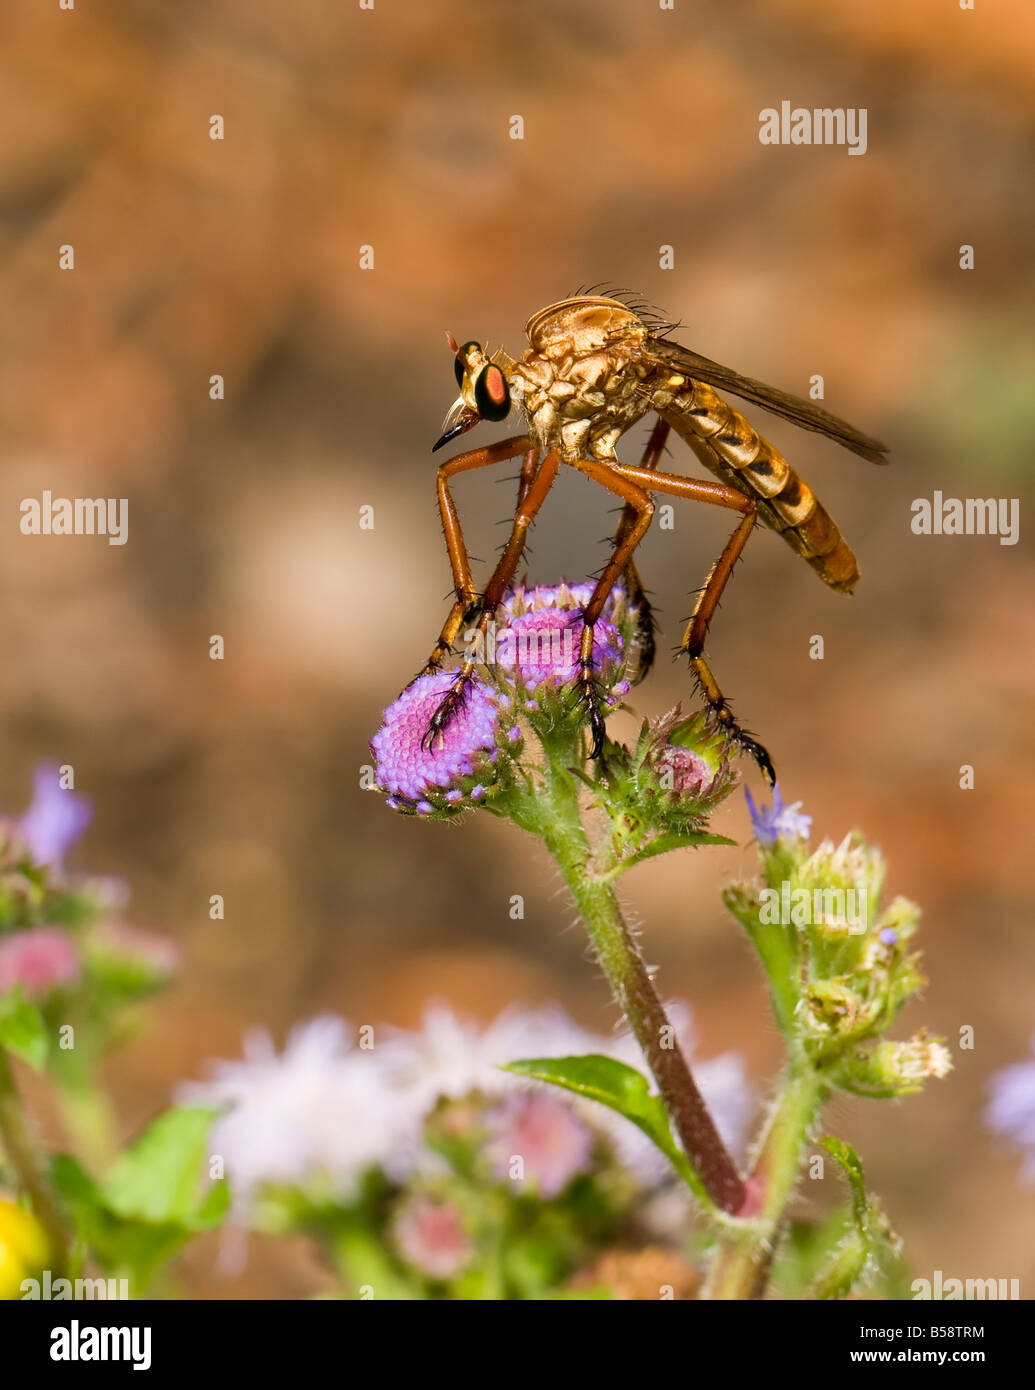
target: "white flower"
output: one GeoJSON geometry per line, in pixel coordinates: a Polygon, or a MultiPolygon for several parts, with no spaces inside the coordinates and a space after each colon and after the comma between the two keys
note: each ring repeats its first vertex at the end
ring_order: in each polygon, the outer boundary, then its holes
{"type": "Polygon", "coordinates": [[[211,1081],[184,1085],[177,1093],[178,1101],[228,1109],[214,1123],[210,1141],[211,1153],[222,1155],[237,1203],[246,1207],[264,1182],[298,1185],[315,1180],[328,1182],[343,1198],[349,1196],[360,1173],[412,1140],[406,1129],[411,1118],[362,1052],[353,1049],[343,1019],[322,1016],[293,1029],[279,1055],[268,1032],[256,1029],[245,1038],[243,1061],[214,1063],[211,1081]]]}
{"type": "MultiPolygon", "coordinates": [[[[430,1006],[418,1032],[376,1028],[371,1049],[353,1047],[345,1022],[326,1016],[294,1028],[279,1055],[268,1033],[259,1030],[246,1037],[243,1061],[214,1063],[210,1081],[181,1086],[177,1100],[225,1109],[212,1130],[211,1153],[222,1155],[239,1208],[247,1208],[264,1183],[306,1186],[317,1183],[347,1203],[363,1170],[376,1164],[399,1181],[415,1170],[440,1167],[443,1161],[422,1145],[423,1122],[440,1098],[460,1099],[477,1090],[490,1099],[543,1085],[501,1070],[505,1063],[525,1058],[604,1054],[644,1070],[644,1062],[631,1033],[606,1040],[579,1027],[558,1006],[529,1011],[510,1007],[485,1027],[457,1017],[447,1006],[430,1006]]],[[[755,1102],[740,1057],[731,1053],[695,1066],[695,1074],[723,1136],[734,1149],[739,1148],[755,1102]]],[[[632,1123],[597,1102],[565,1097],[582,1119],[611,1137],[622,1162],[645,1183],[653,1185],[669,1174],[667,1161],[632,1123]]],[[[678,1005],[669,1014],[685,1040],[689,1026],[689,1011],[678,1005]]],[[[563,1092],[549,1088],[560,1103],[563,1092]]]]}
{"type": "Polygon", "coordinates": [[[595,1050],[599,1040],[581,1029],[557,1006],[530,1011],[510,1006],[484,1028],[472,1021],[458,1018],[448,1006],[437,1004],[426,1008],[419,1033],[390,1029],[388,1040],[375,1046],[384,1076],[422,1114],[426,1114],[440,1097],[460,1098],[477,1089],[493,1094],[527,1083],[499,1069],[510,1061],[532,1057],[573,1055],[595,1050]]]}

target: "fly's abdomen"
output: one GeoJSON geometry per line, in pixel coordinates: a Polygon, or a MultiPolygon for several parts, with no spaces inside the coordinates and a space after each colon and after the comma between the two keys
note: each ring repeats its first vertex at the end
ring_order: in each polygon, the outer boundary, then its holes
{"type": "Polygon", "coordinates": [[[692,448],[700,460],[722,481],[757,500],[759,516],[817,571],[824,581],[837,590],[850,592],[860,576],[855,558],[836,525],[808,485],[769,442],[759,436],[747,420],[707,385],[687,380],[685,388],[672,392],[671,403],[659,409],[660,414],[692,448]]]}

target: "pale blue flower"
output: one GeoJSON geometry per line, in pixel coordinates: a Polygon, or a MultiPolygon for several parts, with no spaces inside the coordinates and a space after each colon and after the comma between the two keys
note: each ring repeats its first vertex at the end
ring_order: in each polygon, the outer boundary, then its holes
{"type": "Polygon", "coordinates": [[[756,807],[749,790],[744,788],[753,827],[760,845],[766,848],[772,848],[778,840],[808,840],[813,817],[800,813],[800,801],[789,806],[784,803],[778,783],[773,788],[773,806],[756,807]]]}
{"type": "Polygon", "coordinates": [[[29,809],[18,823],[18,831],[38,863],[59,867],[67,851],[86,829],[92,818],[92,807],[89,800],[61,787],[59,767],[52,765],[40,765],[36,770],[34,782],[34,797],[29,809]]]}

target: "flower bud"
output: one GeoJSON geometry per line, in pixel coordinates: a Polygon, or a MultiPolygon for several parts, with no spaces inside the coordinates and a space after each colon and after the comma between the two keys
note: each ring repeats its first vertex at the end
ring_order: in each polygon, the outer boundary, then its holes
{"type": "Polygon", "coordinates": [[[644,823],[664,829],[681,830],[694,829],[727,796],[737,781],[737,774],[729,757],[728,743],[722,733],[709,729],[703,712],[680,720],[678,706],[660,719],[643,725],[632,761],[634,786],[637,798],[637,811],[644,823]]]}
{"type": "Polygon", "coordinates": [[[919,1091],[926,1079],[942,1079],[952,1071],[951,1054],[942,1041],[928,1037],[926,1030],[921,1030],[908,1041],[881,1040],[865,1043],[847,1053],[839,1063],[836,1074],[837,1083],[852,1092],[873,1097],[899,1096],[919,1091]]]}

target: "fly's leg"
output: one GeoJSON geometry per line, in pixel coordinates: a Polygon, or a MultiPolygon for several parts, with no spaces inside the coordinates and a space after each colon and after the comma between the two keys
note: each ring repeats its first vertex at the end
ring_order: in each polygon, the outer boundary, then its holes
{"type": "Polygon", "coordinates": [[[713,567],[701,592],[682,641],[681,650],[686,652],[700,688],[714,716],[743,750],[753,757],[771,786],[775,784],[775,773],[768,751],[736,723],[730,708],[702,654],[710,622],[725,586],[755,524],[756,511],[753,505],[732,534],[719,559],[713,567]]]}
{"type": "Polygon", "coordinates": [[[439,507],[453,578],[455,599],[432,653],[418,676],[437,672],[451,648],[462,623],[467,616],[477,612],[479,599],[473,583],[469,560],[457,510],[449,489],[449,480],[457,474],[489,466],[506,460],[524,452],[526,457],[522,469],[523,484],[529,455],[533,453],[527,436],[523,434],[477,450],[467,451],[441,464],[437,471],[437,490],[439,507]]]}
{"type": "MultiPolygon", "coordinates": [[[[627,570],[636,547],[650,526],[655,506],[644,486],[628,481],[609,463],[581,459],[575,466],[586,475],[623,499],[626,505],[612,555],[600,576],[582,616],[583,625],[577,682],[578,693],[587,713],[592,740],[590,757],[601,757],[606,731],[604,717],[592,663],[594,627],[616,582],[627,570]],[[625,525],[625,514],[632,516],[629,524],[625,525]]],[[[651,473],[641,469],[649,478],[651,473]]]]}
{"type": "MultiPolygon", "coordinates": [[[[638,661],[632,683],[637,684],[645,678],[652,666],[656,655],[655,624],[651,608],[635,562],[630,557],[623,578],[630,601],[636,608],[638,613],[637,634],[638,661]]],[[[659,416],[648,440],[640,465],[642,469],[655,470],[662,457],[671,427],[659,416]]],[[[633,506],[626,502],[614,541],[615,545],[619,544],[635,521],[637,514],[633,506]]]]}
{"type": "MultiPolygon", "coordinates": [[[[556,479],[560,457],[552,449],[545,457],[526,490],[517,511],[507,543],[478,605],[479,618],[474,637],[473,652],[483,651],[487,632],[521,558],[528,529],[556,479]]],[[[422,747],[431,747],[436,737],[441,736],[464,702],[466,691],[473,677],[476,661],[473,656],[468,656],[456,673],[455,678],[435,712],[422,739],[422,747]]]]}
{"type": "Polygon", "coordinates": [[[517,503],[517,508],[519,511],[535,478],[538,461],[539,450],[533,446],[528,448],[523,458],[519,480],[517,503]]]}
{"type": "Polygon", "coordinates": [[[641,487],[681,497],[722,506],[742,512],[742,518],[713,568],[699,596],[681,645],[681,650],[686,651],[701,691],[716,721],[726,732],[728,737],[755,760],[770,785],[775,784],[775,773],[767,749],[738,724],[727,701],[702,655],[709,625],[737,560],[742,552],[755,523],[757,512],[757,502],[736,489],[725,485],[621,465],[614,465],[622,475],[641,487]]]}

